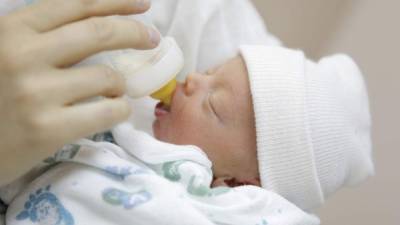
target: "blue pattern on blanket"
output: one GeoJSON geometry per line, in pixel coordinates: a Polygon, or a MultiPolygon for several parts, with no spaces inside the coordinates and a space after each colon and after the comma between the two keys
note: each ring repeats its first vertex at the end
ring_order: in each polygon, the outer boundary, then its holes
{"type": "Polygon", "coordinates": [[[57,151],[53,156],[46,158],[43,162],[50,164],[54,164],[59,162],[69,160],[74,158],[79,151],[81,146],[80,146],[76,144],[67,144],[57,151]]]}
{"type": "Polygon", "coordinates": [[[29,195],[29,199],[25,202],[23,211],[19,213],[16,217],[17,220],[24,220],[29,219],[32,223],[55,225],[74,225],[74,221],[73,217],[70,212],[66,209],[57,197],[57,196],[50,192],[50,184],[44,189],[40,188],[34,193],[29,195]]]}
{"type": "Polygon", "coordinates": [[[111,132],[112,131],[105,131],[107,132],[97,133],[95,134],[91,137],[88,138],[96,142],[109,142],[115,144],[116,144],[115,140],[111,132]]]}
{"type": "Polygon", "coordinates": [[[140,168],[135,169],[129,166],[122,167],[118,166],[108,166],[103,170],[106,172],[112,175],[116,178],[120,180],[125,180],[125,178],[131,175],[147,174],[149,173],[147,170],[140,168]]]}
{"type": "Polygon", "coordinates": [[[116,205],[117,206],[121,205],[126,209],[132,209],[150,201],[152,198],[152,194],[145,190],[141,190],[137,192],[132,193],[118,189],[114,188],[108,188],[103,191],[102,196],[104,201],[112,205],[116,205]]]}
{"type": "Polygon", "coordinates": [[[262,219],[261,223],[259,224],[257,223],[256,225],[268,225],[268,223],[266,219],[262,219]]]}

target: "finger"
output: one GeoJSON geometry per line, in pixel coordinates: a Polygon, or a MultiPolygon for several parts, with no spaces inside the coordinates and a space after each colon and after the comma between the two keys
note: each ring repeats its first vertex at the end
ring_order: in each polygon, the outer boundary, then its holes
{"type": "Polygon", "coordinates": [[[147,27],[141,23],[136,21],[118,18],[101,18],[97,17],[74,23],[47,33],[43,36],[41,41],[45,46],[42,51],[47,51],[48,61],[56,66],[68,66],[76,63],[91,55],[102,51],[127,48],[144,49],[153,48],[157,46],[160,40],[160,35],[157,31],[147,27]]]}
{"type": "Polygon", "coordinates": [[[98,66],[80,67],[57,71],[48,75],[46,80],[46,87],[41,89],[46,89],[48,95],[54,103],[69,105],[95,96],[116,97],[122,96],[124,94],[126,85],[124,77],[107,66],[99,65],[98,66]]]}
{"type": "Polygon", "coordinates": [[[60,112],[56,112],[52,113],[46,118],[54,131],[57,131],[57,135],[56,139],[65,141],[72,141],[90,135],[94,133],[103,131],[110,128],[114,125],[127,119],[130,113],[130,108],[128,104],[125,100],[120,98],[116,99],[108,99],[77,105],[66,107],[60,112]]]}
{"type": "Polygon", "coordinates": [[[13,14],[14,18],[22,22],[35,30],[40,32],[47,31],[74,21],[95,16],[104,16],[118,14],[123,15],[135,13],[142,13],[149,9],[150,5],[150,0],[41,0],[36,3],[24,8],[13,14]]]}

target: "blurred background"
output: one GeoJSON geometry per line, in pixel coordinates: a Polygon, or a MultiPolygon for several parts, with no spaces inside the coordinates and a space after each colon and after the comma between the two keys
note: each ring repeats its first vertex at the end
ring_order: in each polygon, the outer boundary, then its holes
{"type": "Polygon", "coordinates": [[[303,49],[309,58],[316,59],[329,54],[341,52],[349,54],[359,65],[365,76],[368,86],[373,122],[373,140],[376,175],[356,188],[344,189],[328,199],[325,205],[318,212],[323,225],[400,225],[400,118],[400,56],[400,0],[331,0],[327,1],[315,0],[253,0],[257,8],[264,18],[269,31],[281,39],[286,47],[303,49]]]}

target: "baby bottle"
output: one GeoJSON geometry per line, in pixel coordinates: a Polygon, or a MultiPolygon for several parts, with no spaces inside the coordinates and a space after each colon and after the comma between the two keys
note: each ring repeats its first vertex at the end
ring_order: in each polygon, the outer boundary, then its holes
{"type": "MultiPolygon", "coordinates": [[[[116,71],[123,75],[126,80],[127,89],[127,95],[133,98],[137,98],[146,96],[150,96],[160,101],[169,106],[171,102],[172,94],[176,86],[176,77],[183,67],[184,61],[182,51],[172,37],[161,37],[161,41],[156,48],[148,50],[141,50],[129,49],[109,51],[97,54],[84,61],[83,64],[87,64],[100,63],[108,65],[116,71]]],[[[146,14],[130,16],[128,17],[139,21],[155,29],[151,22],[146,14]]],[[[127,16],[118,16],[124,19],[127,16]]]]}
{"type": "Polygon", "coordinates": [[[137,98],[150,95],[152,97],[161,101],[166,105],[170,105],[171,100],[171,96],[176,86],[176,77],[183,67],[183,53],[173,38],[169,37],[163,37],[157,48],[150,50],[120,50],[111,54],[106,58],[104,63],[121,73],[125,77],[127,86],[127,95],[133,98],[137,98]]]}

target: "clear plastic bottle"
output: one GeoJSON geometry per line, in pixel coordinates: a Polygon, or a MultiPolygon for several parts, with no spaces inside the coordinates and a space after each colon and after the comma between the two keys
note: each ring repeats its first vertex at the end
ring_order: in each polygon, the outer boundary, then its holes
{"type": "Polygon", "coordinates": [[[135,50],[120,50],[117,54],[109,55],[106,59],[105,63],[125,76],[127,87],[127,93],[129,97],[137,98],[149,95],[156,99],[161,100],[164,104],[169,105],[171,100],[171,95],[175,89],[176,83],[176,77],[183,67],[184,62],[183,57],[183,53],[173,38],[169,37],[164,37],[157,48],[150,50],[143,51],[135,50]]]}
{"type": "MultiPolygon", "coordinates": [[[[127,95],[133,98],[137,98],[146,96],[150,96],[163,102],[164,104],[169,105],[171,101],[171,96],[176,86],[176,77],[183,67],[184,63],[183,53],[182,52],[178,45],[172,37],[162,37],[159,45],[155,49],[147,50],[141,50],[129,49],[109,51],[97,54],[84,61],[83,64],[101,63],[109,66],[124,76],[126,80],[127,88],[127,95]]],[[[154,28],[146,15],[144,14],[139,16],[137,15],[130,18],[132,18],[140,21],[145,24],[154,28]]]]}

